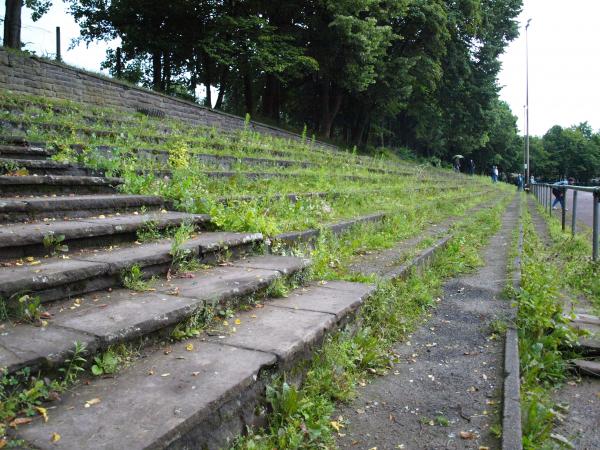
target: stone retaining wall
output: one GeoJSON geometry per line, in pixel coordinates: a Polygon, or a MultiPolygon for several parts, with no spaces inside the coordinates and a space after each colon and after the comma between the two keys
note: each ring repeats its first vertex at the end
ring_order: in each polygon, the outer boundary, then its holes
{"type": "MultiPolygon", "coordinates": [[[[129,85],[125,83],[48,60],[16,53],[0,48],[0,88],[15,92],[43,96],[49,98],[64,99],[102,107],[118,108],[133,112],[141,108],[162,110],[169,117],[181,119],[190,123],[208,126],[214,126],[225,131],[234,131],[244,128],[244,118],[214,110],[183,100],[129,85]]],[[[285,138],[299,139],[300,135],[271,126],[251,121],[251,127],[256,131],[285,138]]],[[[335,147],[321,142],[321,146],[335,147]]]]}

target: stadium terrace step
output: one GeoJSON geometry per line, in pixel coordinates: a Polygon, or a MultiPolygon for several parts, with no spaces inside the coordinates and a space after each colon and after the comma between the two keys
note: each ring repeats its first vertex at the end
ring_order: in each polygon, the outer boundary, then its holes
{"type": "Polygon", "coordinates": [[[0,227],[0,260],[22,257],[44,255],[51,251],[51,241],[44,246],[44,241],[48,236],[65,237],[59,244],[66,244],[70,250],[75,248],[96,247],[136,240],[136,232],[146,226],[151,226],[153,230],[160,231],[177,226],[185,222],[204,228],[210,221],[210,217],[206,215],[196,215],[184,213],[163,211],[149,214],[130,214],[108,217],[81,219],[66,221],[51,221],[23,224],[11,224],[0,227]]]}
{"type": "Polygon", "coordinates": [[[154,283],[154,291],[140,292],[123,289],[95,292],[78,299],[75,303],[71,300],[55,302],[47,311],[50,318],[46,327],[37,327],[25,324],[5,324],[0,340],[0,367],[6,367],[9,374],[25,366],[34,369],[50,369],[63,363],[71,350],[75,341],[85,344],[89,355],[115,345],[170,328],[206,307],[231,306],[244,301],[245,297],[265,289],[277,279],[295,274],[308,267],[309,261],[303,258],[287,257],[259,256],[232,263],[227,266],[204,269],[185,276],[189,278],[175,278],[154,283]]]}
{"type": "Polygon", "coordinates": [[[263,307],[240,314],[236,332],[229,326],[222,330],[223,339],[206,336],[171,345],[167,349],[158,347],[110,378],[96,378],[78,386],[66,394],[56,407],[48,409],[49,421],[38,420],[17,429],[17,436],[38,449],[73,448],[99,449],[116,448],[141,449],[158,448],[225,448],[232,444],[229,440],[264,419],[264,408],[260,408],[265,396],[265,372],[280,370],[306,358],[327,333],[332,332],[361,305],[373,290],[373,286],[346,282],[337,282],[324,285],[313,285],[293,291],[288,298],[266,301],[263,307]],[[51,442],[52,433],[60,434],[61,440],[51,442]]]}
{"type": "Polygon", "coordinates": [[[594,360],[590,360],[579,359],[571,361],[575,367],[581,374],[596,377],[600,377],[600,360],[596,359],[594,360]]]}
{"type": "Polygon", "coordinates": [[[47,159],[48,160],[30,159],[0,158],[0,168],[5,167],[15,167],[26,170],[29,175],[59,175],[82,176],[102,176],[103,174],[96,170],[90,169],[73,164],[63,163],[47,159]]]}
{"type": "MultiPolygon", "coordinates": [[[[375,223],[383,221],[385,217],[385,213],[377,213],[373,214],[362,216],[351,219],[325,225],[323,228],[328,230],[335,235],[340,234],[359,224],[371,223],[375,223]]],[[[278,242],[287,245],[293,245],[299,243],[309,243],[315,241],[321,233],[321,228],[315,228],[302,231],[296,231],[288,232],[277,235],[272,238],[273,242],[278,242]]]]}
{"type": "Polygon", "coordinates": [[[33,175],[21,176],[5,176],[0,176],[0,197],[5,197],[11,195],[29,195],[52,194],[82,194],[115,193],[115,187],[123,183],[121,178],[106,177],[80,176],[56,175],[47,175],[37,176],[33,175]]]}
{"type": "MultiPolygon", "coordinates": [[[[42,303],[83,294],[101,289],[110,288],[121,285],[121,272],[137,264],[146,276],[168,273],[173,259],[171,253],[171,241],[167,239],[149,243],[119,247],[106,250],[87,251],[70,255],[68,260],[59,257],[28,261],[19,266],[15,265],[3,267],[0,273],[0,297],[14,302],[19,295],[28,294],[39,297],[42,303]]],[[[181,248],[189,251],[189,256],[197,258],[201,263],[214,263],[227,257],[242,255],[250,250],[257,244],[262,242],[262,234],[215,232],[213,233],[201,233],[185,242],[181,248]]]]}
{"type": "Polygon", "coordinates": [[[42,147],[26,145],[27,144],[17,145],[0,144],[0,158],[12,158],[32,160],[42,160],[47,158],[51,156],[51,153],[42,147]]]}
{"type": "Polygon", "coordinates": [[[161,197],[137,195],[100,195],[55,196],[51,197],[20,197],[0,198],[0,223],[39,220],[53,218],[63,218],[74,217],[81,218],[119,213],[137,212],[142,209],[150,211],[166,207],[165,201],[161,197]]]}

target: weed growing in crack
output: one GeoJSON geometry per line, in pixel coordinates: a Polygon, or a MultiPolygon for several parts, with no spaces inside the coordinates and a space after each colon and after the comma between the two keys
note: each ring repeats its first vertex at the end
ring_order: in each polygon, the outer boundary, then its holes
{"type": "Polygon", "coordinates": [[[108,350],[99,355],[94,358],[94,363],[91,367],[91,371],[93,375],[98,376],[106,374],[111,374],[116,373],[118,369],[121,362],[120,357],[112,349],[108,349],[108,350]]]}
{"type": "Polygon", "coordinates": [[[142,243],[157,240],[163,238],[163,234],[158,227],[158,222],[155,220],[148,220],[139,228],[137,229],[136,234],[137,240],[142,243]]]}
{"type": "Polygon", "coordinates": [[[83,355],[86,353],[86,345],[83,343],[75,341],[73,349],[69,358],[65,359],[65,366],[58,369],[62,374],[62,386],[65,388],[73,384],[81,373],[85,371],[84,367],[87,362],[83,355]]]}
{"type": "Polygon", "coordinates": [[[65,253],[69,251],[68,245],[64,244],[65,238],[64,234],[57,235],[53,232],[44,235],[42,243],[45,249],[53,256],[60,252],[65,253]]]}
{"type": "Polygon", "coordinates": [[[153,289],[152,287],[156,280],[155,276],[149,279],[144,279],[144,275],[142,270],[138,264],[136,264],[131,267],[122,271],[120,275],[123,286],[129,289],[136,291],[149,291],[153,289]]]}
{"type": "Polygon", "coordinates": [[[174,272],[185,272],[198,270],[201,265],[190,248],[185,248],[185,244],[191,237],[195,230],[194,225],[187,223],[182,223],[175,231],[171,240],[171,247],[170,254],[172,258],[171,269],[174,272]]]}

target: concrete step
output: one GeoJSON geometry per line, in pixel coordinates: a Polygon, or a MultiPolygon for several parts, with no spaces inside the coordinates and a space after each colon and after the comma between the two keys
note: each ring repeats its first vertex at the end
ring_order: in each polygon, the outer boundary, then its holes
{"type": "Polygon", "coordinates": [[[592,355],[600,355],[600,325],[595,321],[587,319],[594,316],[589,316],[581,321],[573,321],[569,324],[578,331],[583,331],[587,334],[578,338],[578,345],[585,354],[592,355]]]}
{"type": "Polygon", "coordinates": [[[116,289],[111,292],[99,291],[78,299],[75,308],[72,300],[58,301],[47,310],[52,316],[46,327],[37,327],[25,324],[5,324],[0,340],[0,367],[6,367],[9,374],[23,367],[47,370],[62,364],[72,349],[74,341],[85,343],[89,354],[103,350],[110,346],[168,329],[206,307],[232,307],[241,302],[248,296],[266,288],[277,279],[294,274],[308,267],[309,261],[302,258],[274,256],[260,256],[232,262],[229,266],[206,269],[193,273],[193,278],[175,278],[156,283],[152,292],[137,292],[126,289],[116,289]]]}
{"type": "Polygon", "coordinates": [[[577,360],[573,360],[573,363],[576,369],[582,374],[595,377],[600,377],[600,360],[589,360],[579,359],[577,360]]]}
{"type": "Polygon", "coordinates": [[[0,144],[0,158],[12,158],[34,160],[43,160],[48,158],[52,155],[44,148],[36,146],[25,145],[20,145],[0,144]]]}
{"type": "Polygon", "coordinates": [[[130,214],[108,217],[81,219],[66,221],[50,221],[25,224],[11,224],[0,226],[0,260],[4,260],[29,256],[47,255],[53,249],[45,247],[43,243],[46,236],[65,236],[61,244],[67,244],[69,250],[110,245],[137,240],[136,232],[147,224],[151,224],[154,229],[161,231],[167,228],[177,226],[184,222],[188,222],[204,229],[210,221],[210,217],[206,215],[196,215],[184,213],[163,211],[147,214],[130,214]]]}
{"type": "Polygon", "coordinates": [[[19,168],[26,169],[30,175],[52,175],[85,176],[102,176],[103,174],[99,171],[83,167],[73,164],[62,163],[48,159],[26,159],[4,158],[0,158],[0,168],[5,167],[11,167],[15,166],[19,168]]]}
{"type": "Polygon", "coordinates": [[[0,198],[0,223],[38,220],[54,218],[81,218],[119,213],[138,212],[143,208],[147,211],[161,209],[166,206],[164,201],[161,197],[155,196],[131,195],[121,195],[117,194],[107,195],[96,195],[59,196],[43,197],[18,197],[0,198]]]}
{"type": "MultiPolygon", "coordinates": [[[[57,257],[25,262],[21,265],[11,265],[0,270],[0,298],[16,301],[21,295],[28,294],[39,297],[43,303],[79,295],[101,289],[116,287],[121,285],[121,272],[137,264],[146,276],[166,274],[172,264],[171,241],[167,239],[145,244],[124,246],[105,250],[84,251],[70,255],[67,260],[57,257]]],[[[181,247],[190,251],[190,257],[194,257],[203,263],[214,263],[226,257],[241,255],[251,251],[255,245],[262,242],[262,235],[258,233],[243,233],[211,232],[201,233],[185,242],[181,247]]]]}
{"type": "Polygon", "coordinates": [[[26,176],[0,176],[0,198],[17,195],[63,194],[80,194],[115,193],[115,187],[123,183],[123,179],[108,177],[78,176],[46,175],[39,176],[33,175],[26,176]]]}
{"type": "Polygon", "coordinates": [[[334,331],[356,311],[373,290],[373,286],[346,282],[332,282],[323,286],[315,285],[293,291],[289,298],[267,301],[262,308],[240,313],[235,333],[231,326],[222,329],[223,339],[206,336],[171,345],[167,349],[158,347],[110,378],[96,378],[69,391],[54,408],[48,408],[49,421],[37,420],[17,430],[17,435],[35,448],[137,449],[160,448],[227,448],[231,443],[230,439],[264,420],[264,413],[265,377],[274,370],[281,370],[307,358],[329,332],[334,331]],[[53,444],[51,437],[54,432],[62,438],[53,444]]]}

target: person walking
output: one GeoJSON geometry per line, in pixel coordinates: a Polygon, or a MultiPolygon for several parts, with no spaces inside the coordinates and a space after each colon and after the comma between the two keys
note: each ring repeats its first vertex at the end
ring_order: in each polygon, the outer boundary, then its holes
{"type": "Polygon", "coordinates": [[[471,176],[473,176],[475,171],[475,164],[473,160],[471,158],[469,161],[469,172],[471,176]]]}
{"type": "Polygon", "coordinates": [[[498,169],[496,165],[493,165],[492,168],[491,174],[492,182],[495,183],[498,181],[498,176],[499,174],[498,169]]]}
{"type": "Polygon", "coordinates": [[[564,179],[553,184],[552,193],[555,198],[552,205],[552,209],[555,210],[557,209],[557,204],[560,203],[561,209],[565,209],[565,205],[564,201],[565,195],[565,189],[560,187],[567,185],[574,185],[574,179],[570,178],[567,180],[564,179]]]}

